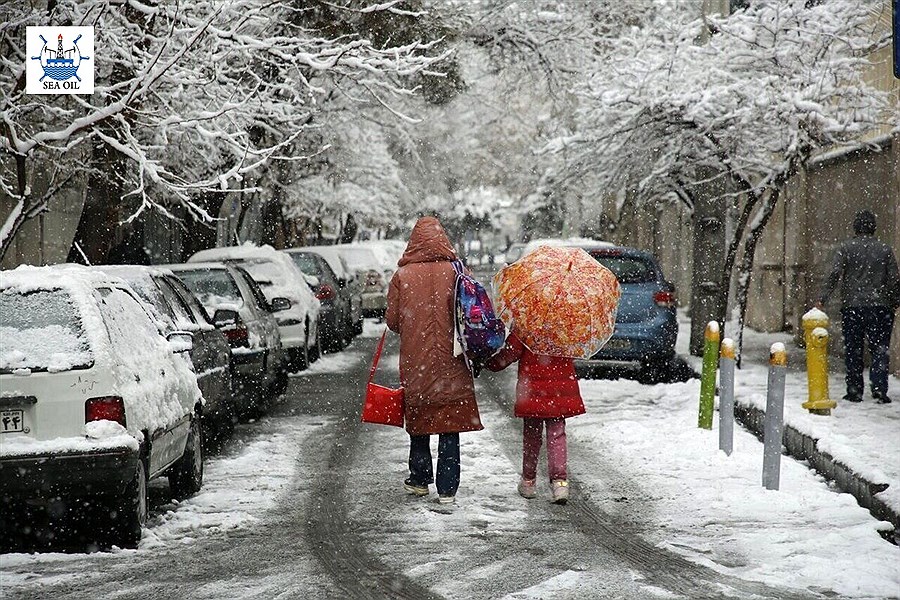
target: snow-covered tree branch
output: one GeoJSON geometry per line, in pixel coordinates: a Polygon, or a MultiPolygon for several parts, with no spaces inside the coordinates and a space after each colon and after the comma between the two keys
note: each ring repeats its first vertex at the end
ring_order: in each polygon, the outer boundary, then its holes
{"type": "MultiPolygon", "coordinates": [[[[67,160],[67,153],[80,152],[95,156],[98,146],[116,154],[118,166],[108,175],[121,183],[122,197],[136,199],[131,215],[144,210],[184,206],[193,217],[208,221],[213,217],[196,200],[197,195],[220,190],[245,190],[254,173],[273,161],[305,161],[306,155],[296,154],[297,140],[307,134],[324,98],[336,87],[352,89],[384,105],[414,93],[415,79],[437,71],[448,54],[429,39],[376,40],[346,31],[333,31],[312,19],[307,4],[292,1],[248,0],[159,3],[134,0],[60,0],[47,5],[15,3],[0,8],[2,56],[0,113],[2,118],[0,190],[15,201],[15,209],[0,230],[0,258],[23,223],[47,208],[47,194],[35,194],[31,163],[51,162],[66,165],[58,180],[43,183],[50,190],[74,171],[89,167],[93,160],[67,160]],[[22,49],[25,25],[94,25],[97,49],[95,93],[91,96],[26,96],[22,85],[26,58],[22,49]]],[[[398,18],[407,2],[354,2],[326,9],[354,18],[384,11],[398,18]]]]}

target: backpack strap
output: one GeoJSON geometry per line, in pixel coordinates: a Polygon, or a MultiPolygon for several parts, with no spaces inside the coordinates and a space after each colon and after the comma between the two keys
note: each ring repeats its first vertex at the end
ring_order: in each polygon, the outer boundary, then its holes
{"type": "Polygon", "coordinates": [[[376,350],[374,354],[373,361],[369,376],[368,383],[371,383],[373,379],[382,353],[386,335],[388,329],[385,329],[377,346],[376,350]]]}

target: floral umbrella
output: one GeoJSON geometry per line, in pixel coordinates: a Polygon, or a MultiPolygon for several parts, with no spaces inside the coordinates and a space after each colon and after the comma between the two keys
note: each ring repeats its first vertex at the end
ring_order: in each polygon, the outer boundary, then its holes
{"type": "Polygon", "coordinates": [[[498,314],[510,330],[514,327],[518,336],[529,349],[538,354],[586,359],[592,357],[612,337],[621,290],[615,275],[581,248],[539,246],[537,249],[501,270],[492,281],[496,293],[498,314]]]}

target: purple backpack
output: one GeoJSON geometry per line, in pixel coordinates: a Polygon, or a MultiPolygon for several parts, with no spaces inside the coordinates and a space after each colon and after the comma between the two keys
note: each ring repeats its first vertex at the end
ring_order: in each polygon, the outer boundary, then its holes
{"type": "Polygon", "coordinates": [[[477,364],[485,361],[498,352],[504,346],[506,334],[504,323],[495,315],[490,297],[484,287],[475,279],[463,271],[462,264],[458,261],[452,261],[457,274],[455,293],[455,316],[456,334],[463,351],[467,366],[474,372],[478,370],[477,364]]]}

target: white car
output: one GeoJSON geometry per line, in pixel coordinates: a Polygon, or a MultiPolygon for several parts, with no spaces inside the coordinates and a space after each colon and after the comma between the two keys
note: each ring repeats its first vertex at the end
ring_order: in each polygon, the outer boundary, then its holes
{"type": "Polygon", "coordinates": [[[283,348],[288,353],[290,370],[303,369],[319,355],[320,349],[318,324],[321,305],[302,272],[288,255],[269,246],[257,246],[246,244],[241,246],[215,248],[199,251],[188,259],[188,263],[218,261],[225,261],[241,265],[260,286],[266,298],[274,310],[283,348]]]}
{"type": "Polygon", "coordinates": [[[133,289],[120,279],[79,266],[67,265],[58,267],[22,267],[0,273],[0,445],[0,496],[6,499],[51,503],[76,513],[88,510],[101,517],[100,542],[135,547],[147,518],[147,482],[167,474],[173,494],[181,498],[199,490],[203,476],[202,398],[187,354],[193,346],[190,333],[176,331],[163,338],[133,289]]]}
{"type": "Polygon", "coordinates": [[[389,281],[386,271],[386,254],[378,249],[357,244],[340,244],[332,246],[343,257],[350,268],[354,271],[355,277],[361,290],[362,306],[362,313],[365,318],[382,317],[386,311],[387,303],[387,294],[389,281]]]}

